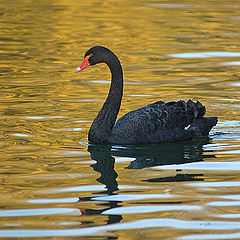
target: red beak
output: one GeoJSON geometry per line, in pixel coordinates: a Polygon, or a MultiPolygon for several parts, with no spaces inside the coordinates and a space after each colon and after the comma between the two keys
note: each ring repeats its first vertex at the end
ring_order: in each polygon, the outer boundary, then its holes
{"type": "Polygon", "coordinates": [[[75,71],[76,73],[80,71],[89,66],[90,66],[90,64],[88,60],[90,56],[91,55],[89,55],[85,57],[82,63],[75,71]]]}

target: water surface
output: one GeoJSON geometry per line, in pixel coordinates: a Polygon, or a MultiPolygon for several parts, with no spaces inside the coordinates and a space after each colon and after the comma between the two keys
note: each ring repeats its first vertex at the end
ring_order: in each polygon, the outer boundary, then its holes
{"type": "Polygon", "coordinates": [[[84,1],[12,1],[2,0],[0,4],[0,56],[0,142],[1,156],[0,237],[5,238],[23,238],[64,239],[84,237],[106,239],[240,239],[240,176],[240,79],[239,74],[240,50],[239,43],[240,1],[183,1],[179,3],[172,1],[84,1]],[[207,116],[219,116],[219,123],[211,132],[209,138],[183,143],[134,146],[87,146],[87,131],[104,101],[108,90],[110,75],[106,66],[100,65],[89,68],[78,74],[73,71],[81,62],[86,50],[95,45],[106,45],[119,56],[124,69],[125,87],[120,116],[136,108],[161,99],[165,101],[194,99],[202,102],[207,108],[207,116]]]}

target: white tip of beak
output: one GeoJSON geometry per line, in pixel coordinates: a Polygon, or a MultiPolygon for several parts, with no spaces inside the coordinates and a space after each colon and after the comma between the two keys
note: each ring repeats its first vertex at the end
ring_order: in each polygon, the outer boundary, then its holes
{"type": "Polygon", "coordinates": [[[76,67],[78,68],[75,70],[76,73],[82,70],[80,67],[76,67]]]}

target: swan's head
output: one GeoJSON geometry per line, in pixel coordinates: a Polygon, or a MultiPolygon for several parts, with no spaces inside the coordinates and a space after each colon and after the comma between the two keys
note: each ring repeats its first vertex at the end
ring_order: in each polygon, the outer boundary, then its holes
{"type": "Polygon", "coordinates": [[[81,65],[77,68],[75,72],[78,72],[91,65],[95,65],[95,64],[104,62],[106,63],[110,61],[111,61],[112,57],[115,56],[110,50],[104,47],[100,46],[95,46],[91,48],[85,53],[84,59],[81,65]]]}

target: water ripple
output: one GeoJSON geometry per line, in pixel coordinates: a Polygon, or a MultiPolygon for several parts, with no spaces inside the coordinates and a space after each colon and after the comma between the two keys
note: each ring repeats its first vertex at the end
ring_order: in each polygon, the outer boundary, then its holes
{"type": "Polygon", "coordinates": [[[215,187],[213,188],[218,187],[239,187],[240,185],[240,181],[219,182],[217,181],[215,182],[205,182],[191,183],[187,184],[187,185],[195,187],[215,187]]]}
{"type": "MultiPolygon", "coordinates": [[[[174,229],[180,229],[191,230],[189,229],[198,230],[218,230],[222,231],[227,230],[240,230],[240,226],[239,223],[231,221],[199,221],[193,220],[189,221],[185,220],[180,220],[168,218],[153,218],[149,219],[146,219],[129,222],[126,222],[117,224],[113,224],[96,227],[83,228],[67,229],[61,230],[63,229],[43,230],[0,230],[0,236],[3,237],[48,237],[59,236],[63,237],[78,236],[92,236],[96,235],[101,236],[108,234],[105,232],[109,231],[124,230],[136,229],[151,228],[155,228],[166,227],[174,229]]],[[[195,239],[194,237],[190,239],[195,239]]]]}
{"type": "Polygon", "coordinates": [[[117,195],[103,196],[93,197],[92,200],[101,201],[129,201],[136,200],[153,199],[166,198],[170,198],[174,196],[175,195],[167,194],[120,194],[122,195],[117,195]]]}
{"type": "Polygon", "coordinates": [[[223,233],[219,234],[213,233],[207,234],[191,235],[180,237],[177,238],[177,240],[216,240],[233,239],[240,239],[240,232],[236,232],[238,233],[223,233]]]}
{"type": "Polygon", "coordinates": [[[107,215],[115,215],[130,214],[149,213],[164,211],[187,211],[200,210],[203,208],[199,206],[183,205],[179,206],[175,205],[160,205],[148,206],[140,205],[138,206],[120,207],[110,209],[103,212],[102,213],[102,214],[107,215]]]}
{"type": "MultiPolygon", "coordinates": [[[[202,170],[221,171],[240,171],[240,162],[236,161],[232,162],[199,162],[195,163],[181,164],[172,165],[160,166],[154,168],[157,169],[175,169],[190,170],[188,169],[195,170],[202,170]]],[[[235,150],[237,151],[230,151],[215,153],[216,154],[232,154],[230,153],[238,154],[236,153],[240,154],[240,150],[235,150]]]]}
{"type": "Polygon", "coordinates": [[[181,53],[173,54],[169,54],[169,56],[177,58],[203,58],[220,57],[240,57],[240,52],[197,52],[193,53],[181,53]]]}
{"type": "Polygon", "coordinates": [[[67,198],[51,199],[36,199],[28,200],[27,202],[31,203],[40,204],[56,203],[74,203],[79,201],[79,198],[77,197],[73,197],[71,198],[67,198]]]}
{"type": "Polygon", "coordinates": [[[240,65],[240,61],[230,61],[232,62],[227,62],[219,63],[219,65],[233,66],[239,66],[240,65]]]}
{"type": "Polygon", "coordinates": [[[78,210],[80,209],[72,208],[40,208],[36,209],[24,209],[8,210],[4,210],[0,211],[0,217],[5,217],[28,216],[47,215],[63,214],[72,215],[81,215],[81,212],[78,210]]]}

